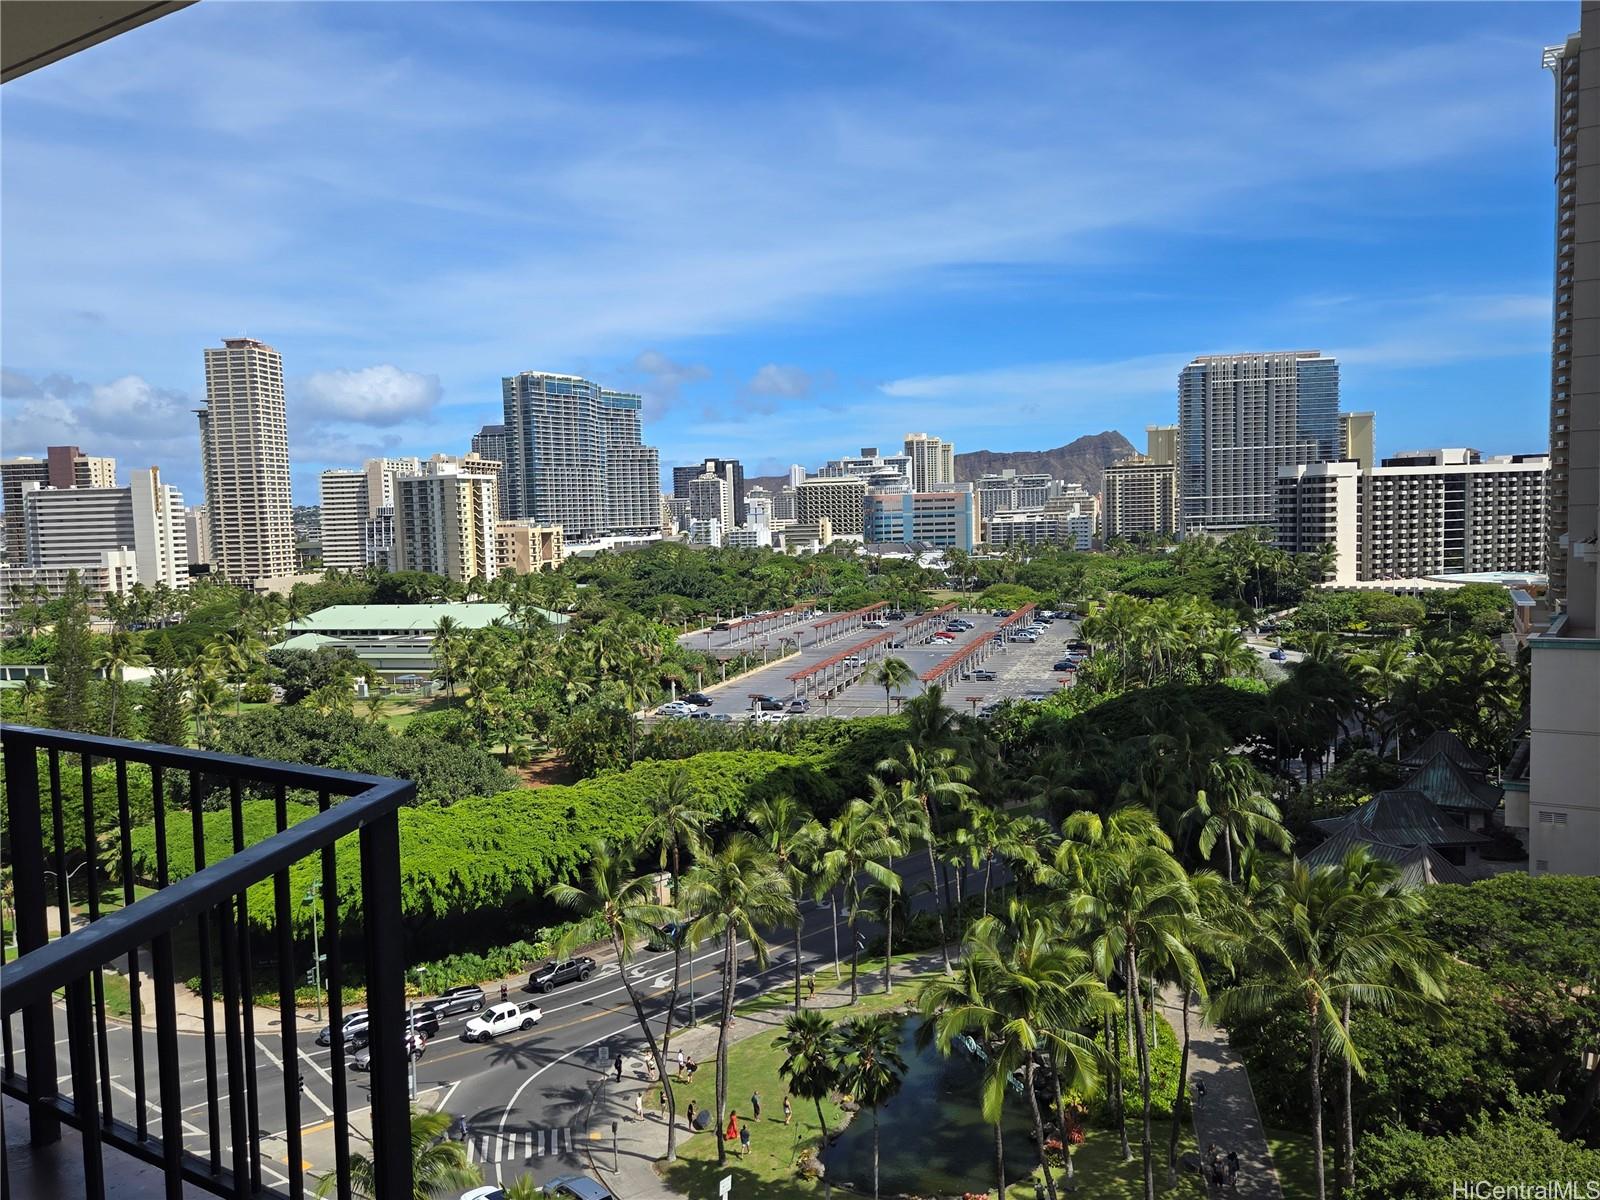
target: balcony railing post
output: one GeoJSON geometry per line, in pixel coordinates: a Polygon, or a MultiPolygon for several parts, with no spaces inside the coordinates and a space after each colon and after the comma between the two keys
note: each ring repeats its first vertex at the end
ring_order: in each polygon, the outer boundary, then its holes
{"type": "Polygon", "coordinates": [[[360,839],[368,1012],[370,1044],[374,1194],[386,1198],[412,1195],[408,1085],[405,1059],[409,1051],[404,1002],[404,965],[401,943],[394,930],[399,918],[400,888],[398,820],[394,810],[362,827],[360,839]]]}
{"type": "MultiPolygon", "coordinates": [[[[19,957],[48,944],[45,877],[37,751],[32,742],[19,738],[5,740],[4,756],[14,893],[14,915],[19,957]]],[[[36,1146],[60,1140],[60,1122],[47,1105],[59,1092],[52,1006],[47,1000],[26,1006],[22,1015],[31,1140],[36,1146]]]]}

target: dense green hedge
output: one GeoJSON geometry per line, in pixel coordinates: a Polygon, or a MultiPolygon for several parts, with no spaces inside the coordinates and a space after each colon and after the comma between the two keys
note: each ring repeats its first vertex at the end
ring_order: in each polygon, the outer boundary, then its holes
{"type": "MultiPolygon", "coordinates": [[[[750,801],[785,790],[798,794],[825,790],[826,782],[815,761],[787,754],[756,752],[709,752],[678,763],[648,761],[623,771],[604,773],[575,785],[511,791],[464,800],[448,807],[435,804],[400,810],[402,910],[396,915],[412,933],[429,923],[460,919],[499,922],[503,934],[520,933],[506,921],[510,910],[541,905],[547,884],[576,875],[593,843],[602,838],[623,846],[633,845],[645,823],[647,798],[663,789],[670,771],[687,770],[691,789],[719,818],[733,815],[750,801]]],[[[352,835],[337,843],[340,912],[347,932],[355,932],[361,919],[358,840],[352,835]]],[[[193,873],[194,857],[190,823],[168,822],[169,869],[173,880],[193,873]]],[[[310,933],[310,910],[298,903],[321,872],[315,859],[297,863],[290,871],[297,932],[310,933]]],[[[246,845],[265,839],[275,831],[274,801],[249,799],[243,806],[246,845]]],[[[204,814],[208,863],[233,852],[231,814],[223,811],[204,814]]],[[[135,872],[144,880],[155,875],[154,826],[145,824],[134,833],[135,872]]],[[[274,890],[269,881],[250,889],[249,909],[253,922],[264,928],[273,924],[274,890]]],[[[312,806],[290,803],[289,818],[292,824],[313,814],[312,806]]]]}

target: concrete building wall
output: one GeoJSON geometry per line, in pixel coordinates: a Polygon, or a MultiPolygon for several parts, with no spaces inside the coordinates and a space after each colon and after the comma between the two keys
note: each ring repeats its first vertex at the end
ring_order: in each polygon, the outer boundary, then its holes
{"type": "Polygon", "coordinates": [[[1133,455],[1107,468],[1103,484],[1103,535],[1106,539],[1127,538],[1139,533],[1175,535],[1178,531],[1177,469],[1172,463],[1161,463],[1152,455],[1133,455]]]}
{"type": "Polygon", "coordinates": [[[320,475],[319,486],[322,561],[325,570],[358,571],[366,565],[364,549],[366,525],[370,515],[368,503],[368,477],[366,472],[351,470],[327,470],[320,475]]]}
{"type": "Polygon", "coordinates": [[[814,523],[824,518],[830,522],[834,537],[861,536],[863,532],[866,483],[860,478],[852,476],[820,476],[805,480],[796,490],[796,520],[804,524],[814,523]]]}

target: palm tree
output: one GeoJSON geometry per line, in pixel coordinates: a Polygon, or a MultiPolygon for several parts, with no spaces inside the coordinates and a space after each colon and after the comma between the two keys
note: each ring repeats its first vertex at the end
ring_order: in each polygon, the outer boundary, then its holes
{"type": "Polygon", "coordinates": [[[1372,976],[1392,952],[1402,953],[1396,929],[1368,921],[1369,898],[1349,886],[1349,877],[1341,865],[1309,868],[1296,860],[1286,877],[1274,884],[1269,897],[1268,919],[1257,924],[1249,950],[1254,970],[1244,980],[1218,993],[1213,1000],[1214,1020],[1221,1025],[1236,1016],[1255,1016],[1281,1003],[1294,1006],[1303,1016],[1309,1043],[1307,1056],[1313,1145],[1318,1200],[1327,1195],[1324,1152],[1322,1059],[1325,1052],[1348,1061],[1355,1073],[1365,1073],[1342,1016],[1346,999],[1378,1009],[1393,1007],[1409,995],[1408,989],[1372,976]]]}
{"type": "Polygon", "coordinates": [[[1198,644],[1199,656],[1206,669],[1206,677],[1213,681],[1218,681],[1237,675],[1255,675],[1259,672],[1260,659],[1241,634],[1232,627],[1217,630],[1198,644]]]}
{"type": "Polygon", "coordinates": [[[790,1092],[796,1097],[814,1101],[822,1137],[820,1149],[826,1150],[830,1137],[821,1103],[838,1085],[839,1050],[835,1028],[830,1018],[819,1010],[796,1010],[785,1019],[784,1032],[774,1040],[774,1046],[785,1053],[778,1069],[779,1076],[788,1081],[790,1092]]]}
{"type": "MultiPolygon", "coordinates": [[[[667,1080],[665,1057],[627,967],[639,943],[648,944],[658,927],[676,916],[674,908],[653,901],[655,881],[651,875],[629,876],[630,865],[602,841],[594,847],[584,873],[584,886],[580,888],[567,883],[552,884],[547,893],[557,903],[584,916],[594,917],[606,931],[618,964],[619,973],[668,1098],[668,1160],[675,1158],[675,1098],[667,1080]]],[[[668,1012],[676,1005],[675,993],[668,999],[668,1012]]],[[[561,951],[564,955],[571,949],[563,944],[561,951]]]]}
{"type": "MultiPolygon", "coordinates": [[[[445,1137],[454,1118],[447,1112],[424,1112],[413,1109],[410,1119],[411,1200],[440,1200],[481,1183],[481,1172],[467,1161],[465,1145],[445,1137]]],[[[348,1179],[351,1195],[357,1200],[394,1200],[390,1197],[379,1197],[376,1188],[376,1169],[372,1159],[365,1154],[355,1153],[350,1156],[348,1179]]],[[[319,1179],[315,1194],[319,1199],[333,1194],[339,1185],[338,1175],[331,1172],[319,1179]]]]}
{"type": "MultiPolygon", "coordinates": [[[[718,1035],[715,1094],[718,1129],[722,1129],[726,1114],[727,1074],[727,1040],[734,1014],[733,1002],[737,981],[739,939],[744,937],[758,966],[765,966],[768,949],[759,929],[784,924],[795,916],[788,885],[770,853],[748,834],[736,833],[718,853],[688,874],[681,883],[680,908],[697,915],[688,933],[693,942],[716,936],[723,939],[722,993],[718,1035]]],[[[719,1165],[726,1162],[726,1143],[718,1138],[719,1165]]]]}
{"type": "Polygon", "coordinates": [[[1182,815],[1183,824],[1198,831],[1197,848],[1202,859],[1209,862],[1219,839],[1223,848],[1228,882],[1234,883],[1234,847],[1253,847],[1258,840],[1264,840],[1287,853],[1291,840],[1276,805],[1259,790],[1255,771],[1245,759],[1232,755],[1210,761],[1206,768],[1208,787],[1197,791],[1194,804],[1182,815]]]}
{"type": "Polygon", "coordinates": [[[850,1022],[841,1033],[841,1045],[848,1048],[840,1068],[840,1087],[855,1098],[856,1103],[871,1108],[873,1119],[873,1198],[877,1200],[879,1193],[879,1132],[878,1109],[899,1091],[903,1083],[907,1067],[899,1048],[900,1034],[900,1019],[892,1013],[879,1013],[850,1022]]]}
{"type": "Polygon", "coordinates": [[[828,827],[827,848],[821,858],[823,876],[844,886],[847,900],[848,926],[851,949],[851,1004],[858,1000],[858,972],[860,941],[856,933],[858,920],[863,910],[862,876],[890,892],[898,891],[900,881],[891,864],[895,856],[903,851],[903,844],[895,838],[882,815],[867,802],[859,799],[851,802],[828,827]]]}
{"type": "Polygon", "coordinates": [[[436,667],[436,673],[446,685],[448,695],[453,698],[455,681],[459,670],[463,648],[463,644],[458,621],[448,615],[440,617],[435,627],[432,649],[432,654],[436,667]]]}
{"type": "Polygon", "coordinates": [[[194,679],[190,692],[190,705],[195,725],[195,737],[197,746],[203,749],[209,745],[208,734],[215,731],[217,713],[225,702],[226,694],[222,682],[208,671],[203,670],[194,679]]]}
{"type": "Polygon", "coordinates": [[[799,907],[801,898],[812,878],[812,873],[822,860],[827,834],[825,828],[801,803],[786,793],[773,798],[760,801],[748,810],[748,820],[765,846],[773,855],[779,870],[789,882],[794,908],[794,981],[793,1006],[796,1013],[800,1010],[803,967],[801,946],[803,925],[799,907]]]}
{"type": "Polygon", "coordinates": [[[885,710],[887,716],[891,710],[891,693],[918,679],[916,673],[902,658],[890,657],[882,661],[869,677],[872,683],[883,688],[885,692],[885,710]]]}
{"type": "MultiPolygon", "coordinates": [[[[905,853],[916,839],[929,837],[926,810],[908,780],[901,780],[897,786],[892,786],[875,776],[868,776],[869,804],[882,819],[889,833],[900,845],[899,853],[905,853]]],[[[885,930],[884,986],[887,993],[892,984],[894,917],[900,895],[901,878],[896,873],[891,885],[883,887],[882,908],[885,930]]]]}
{"type": "Polygon", "coordinates": [[[124,670],[128,667],[148,664],[148,657],[138,650],[130,633],[118,629],[110,635],[103,651],[97,656],[94,665],[104,671],[109,693],[109,706],[107,736],[117,736],[117,707],[122,694],[124,670]]]}
{"type": "MultiPolygon", "coordinates": [[[[1375,858],[1363,847],[1357,847],[1339,866],[1344,888],[1362,904],[1361,930],[1344,944],[1351,983],[1391,984],[1397,989],[1394,1004],[1417,1008],[1443,997],[1439,980],[1443,967],[1443,954],[1415,929],[1414,919],[1425,907],[1420,889],[1401,884],[1397,865],[1375,858]]],[[[1342,1060],[1342,1106],[1341,1119],[1342,1173],[1341,1185],[1346,1195],[1353,1189],[1355,1149],[1353,1119],[1353,1063],[1348,1054],[1342,1060]]],[[[1353,1046],[1352,1009],[1360,990],[1354,986],[1343,995],[1342,1021],[1353,1046]]]]}
{"type": "MultiPolygon", "coordinates": [[[[908,741],[899,758],[886,758],[876,766],[879,772],[895,775],[910,783],[913,791],[921,802],[927,815],[927,824],[923,833],[939,930],[941,953],[946,974],[951,969],[945,924],[944,902],[941,896],[935,842],[939,833],[938,806],[941,800],[957,801],[973,792],[966,782],[971,770],[956,761],[955,751],[947,748],[927,748],[908,741]]],[[[921,700],[933,697],[936,689],[930,689],[921,700]]]]}

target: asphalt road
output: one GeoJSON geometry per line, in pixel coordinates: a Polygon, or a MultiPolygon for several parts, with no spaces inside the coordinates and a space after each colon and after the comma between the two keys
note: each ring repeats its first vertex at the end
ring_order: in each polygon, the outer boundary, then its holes
{"type": "MultiPolygon", "coordinates": [[[[469,1154],[491,1182],[506,1182],[527,1173],[540,1182],[588,1168],[584,1151],[592,1136],[586,1118],[594,1091],[612,1077],[612,1057],[623,1053],[627,1071],[642,1079],[644,1045],[617,965],[607,962],[586,983],[571,983],[546,996],[532,996],[512,985],[509,999],[536,999],[544,1014],[536,1028],[484,1044],[460,1040],[468,1013],[445,1019],[417,1066],[418,1102],[466,1118],[469,1154]]],[[[311,1178],[332,1167],[334,1082],[330,1050],[313,1043],[319,1025],[307,1020],[299,1024],[299,1073],[305,1077],[301,1101],[302,1157],[311,1178]]],[[[255,1057],[261,1093],[255,1128],[262,1147],[263,1180],[269,1187],[286,1185],[287,1149],[280,1034],[275,1021],[255,1029],[255,1057]]],[[[187,1149],[203,1155],[208,1152],[205,1036],[199,1032],[179,1034],[181,1104],[187,1149]]],[[[705,944],[685,960],[676,1026],[681,1027],[690,1012],[689,981],[693,975],[695,1016],[714,1020],[720,978],[721,948],[705,944]]],[[[769,964],[761,970],[747,952],[741,954],[739,1000],[793,984],[793,930],[777,930],[771,935],[769,964]]],[[[118,1119],[135,1120],[134,1047],[131,1026],[113,1021],[107,1030],[113,1110],[118,1119]]],[[[660,1035],[673,963],[672,954],[645,951],[627,968],[660,1035]]],[[[808,971],[835,961],[835,931],[830,908],[807,901],[802,929],[802,965],[808,971]]],[[[360,1152],[369,1076],[346,1067],[347,1105],[352,1114],[352,1149],[360,1152]]],[[[147,1023],[142,1044],[151,1133],[160,1132],[154,1037],[147,1023]]],[[[217,1100],[222,1161],[230,1162],[232,1104],[243,1103],[243,1089],[222,1090],[217,1100]]],[[[926,859],[913,854],[899,864],[910,890],[926,871],[926,859]]],[[[58,1064],[64,1083],[69,1077],[69,1039],[57,1041],[58,1064]]],[[[226,1049],[220,1029],[214,1041],[218,1075],[226,1080],[226,1049]]],[[[849,932],[841,920],[837,932],[838,952],[848,970],[849,932]]],[[[13,1038],[19,1060],[23,1049],[20,1021],[13,1021],[13,1038]]],[[[57,1033],[65,1032],[64,1010],[58,1009],[57,1033]]]]}

